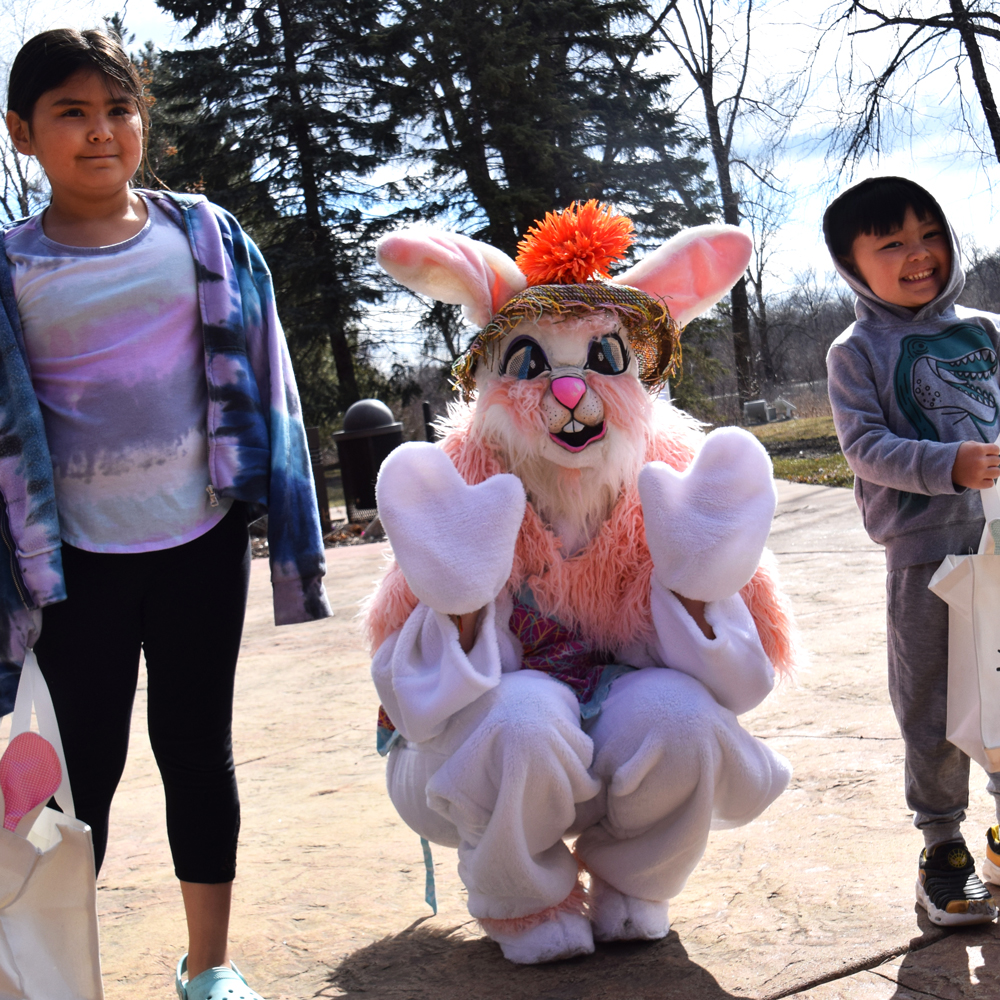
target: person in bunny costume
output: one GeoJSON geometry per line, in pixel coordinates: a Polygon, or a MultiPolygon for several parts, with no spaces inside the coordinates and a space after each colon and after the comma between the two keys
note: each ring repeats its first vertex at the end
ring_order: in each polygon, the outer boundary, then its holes
{"type": "Polygon", "coordinates": [[[441,301],[459,304],[481,331],[454,371],[466,401],[451,408],[440,444],[404,443],[384,462],[377,483],[378,509],[396,557],[367,609],[390,799],[407,825],[431,842],[456,848],[470,912],[512,962],[531,964],[591,953],[596,941],[663,938],[669,931],[668,901],[679,892],[705,850],[709,830],[751,822],[785,789],[791,773],[787,761],[741,728],[736,717],[760,703],[793,659],[792,624],[765,546],[776,500],[769,458],[753,436],[731,427],[703,435],[692,417],[652,397],[671,369],[681,327],[721,298],[746,268],[750,239],[732,226],[703,226],[683,232],[615,278],[607,272],[632,239],[630,221],[593,201],[545,217],[522,242],[517,260],[473,239],[421,227],[398,232],[380,241],[378,261],[400,284],[441,301]]]}

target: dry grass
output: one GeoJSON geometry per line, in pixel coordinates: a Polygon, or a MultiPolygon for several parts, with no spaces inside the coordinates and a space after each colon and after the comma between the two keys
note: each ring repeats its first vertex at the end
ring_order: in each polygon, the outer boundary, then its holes
{"type": "Polygon", "coordinates": [[[780,442],[792,442],[801,440],[823,438],[836,438],[832,415],[826,415],[775,422],[746,428],[752,433],[767,447],[770,444],[780,442]]]}
{"type": "Polygon", "coordinates": [[[853,487],[854,477],[839,447],[831,415],[820,415],[747,428],[761,441],[772,456],[775,477],[788,481],[828,486],[853,487]]]}
{"type": "Polygon", "coordinates": [[[773,462],[775,478],[793,482],[806,483],[818,485],[853,488],[854,476],[842,454],[836,454],[817,458],[774,458],[773,462]]]}

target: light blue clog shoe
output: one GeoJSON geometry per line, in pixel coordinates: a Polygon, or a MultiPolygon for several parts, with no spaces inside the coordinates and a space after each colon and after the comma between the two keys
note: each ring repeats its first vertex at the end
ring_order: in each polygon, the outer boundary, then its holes
{"type": "Polygon", "coordinates": [[[180,1000],[265,1000],[259,994],[247,985],[245,979],[233,963],[228,967],[215,967],[205,970],[192,980],[185,981],[187,966],[187,954],[179,960],[176,972],[176,988],[180,1000]]]}

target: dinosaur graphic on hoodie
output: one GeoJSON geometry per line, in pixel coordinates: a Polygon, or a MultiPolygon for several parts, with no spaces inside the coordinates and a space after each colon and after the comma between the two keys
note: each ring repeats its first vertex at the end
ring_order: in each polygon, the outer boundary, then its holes
{"type": "Polygon", "coordinates": [[[894,382],[897,404],[922,439],[941,441],[938,425],[942,420],[959,429],[965,438],[993,443],[1000,432],[1000,411],[994,384],[997,373],[997,354],[984,328],[963,322],[930,336],[915,334],[902,338],[894,382]]]}

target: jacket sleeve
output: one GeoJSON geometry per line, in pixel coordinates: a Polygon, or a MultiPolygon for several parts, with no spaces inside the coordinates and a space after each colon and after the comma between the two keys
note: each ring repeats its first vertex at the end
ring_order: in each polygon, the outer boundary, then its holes
{"type": "Polygon", "coordinates": [[[827,358],[829,392],[837,434],[846,459],[853,472],[862,480],[905,492],[932,495],[958,494],[965,491],[953,483],[952,471],[961,442],[942,442],[904,438],[893,433],[888,427],[870,364],[861,353],[844,344],[833,344],[827,358]]]}
{"type": "Polygon", "coordinates": [[[227,216],[233,238],[233,252],[239,280],[248,352],[267,420],[269,433],[268,536],[275,623],[281,625],[325,618],[332,614],[322,581],[326,568],[313,476],[298,394],[287,345],[277,312],[271,275],[258,248],[231,216],[227,216]]]}
{"type": "Polygon", "coordinates": [[[43,607],[66,598],[61,562],[61,544],[51,461],[43,420],[31,380],[7,258],[0,238],[0,407],[0,486],[4,507],[0,517],[0,530],[13,576],[25,607],[43,607]]]}
{"type": "Polygon", "coordinates": [[[0,426],[0,716],[11,712],[26,649],[33,647],[41,627],[41,607],[66,599],[61,562],[60,540],[51,465],[41,413],[31,382],[8,263],[0,236],[0,426]]]}
{"type": "MultiPolygon", "coordinates": [[[[30,609],[25,606],[23,593],[20,588],[24,584],[17,582],[7,559],[0,559],[0,716],[9,714],[12,710],[26,651],[33,647],[40,633],[43,612],[39,608],[30,609]]],[[[0,497],[0,516],[6,517],[6,507],[0,497]]]]}

